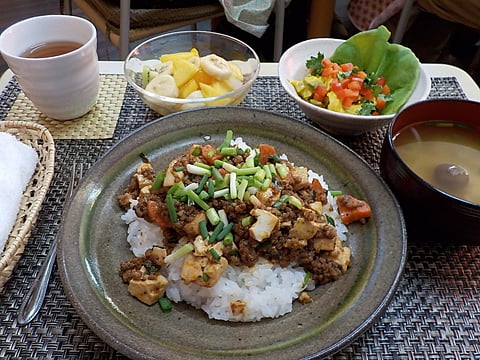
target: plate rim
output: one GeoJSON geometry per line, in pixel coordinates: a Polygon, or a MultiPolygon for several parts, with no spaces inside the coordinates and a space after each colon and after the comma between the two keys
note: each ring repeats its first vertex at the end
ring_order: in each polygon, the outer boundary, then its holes
{"type": "MultiPolygon", "coordinates": [[[[331,142],[355,159],[363,164],[362,166],[381,182],[394,207],[397,211],[398,221],[400,225],[401,249],[398,266],[392,279],[389,279],[390,286],[382,298],[378,300],[378,306],[355,327],[353,331],[332,344],[310,355],[301,355],[307,358],[328,355],[338,351],[352,342],[371,327],[376,320],[382,315],[393,298],[403,274],[406,260],[407,242],[405,223],[401,209],[395,197],[382,178],[368,163],[352,150],[338,140],[307,123],[302,122],[291,117],[263,110],[235,107],[221,107],[208,109],[195,109],[159,118],[139,128],[126,137],[115,144],[93,165],[77,188],[78,190],[98,165],[107,161],[122,149],[122,144],[125,144],[133,138],[142,138],[150,128],[174,122],[178,116],[192,116],[194,119],[197,112],[223,112],[239,111],[252,116],[273,116],[310,131],[314,131],[319,137],[331,142]]],[[[98,302],[94,301],[84,304],[69,282],[70,273],[67,264],[70,260],[65,257],[66,246],[60,240],[57,258],[62,283],[66,292],[67,296],[82,319],[103,341],[122,353],[132,357],[142,358],[143,354],[139,350],[125,345],[113,336],[88,315],[91,306],[98,306],[98,302]]],[[[61,239],[65,239],[68,234],[69,226],[64,220],[60,229],[61,239]]],[[[77,191],[72,199],[66,207],[66,218],[74,205],[76,196],[79,196],[77,191]]],[[[115,326],[115,330],[121,330],[123,325],[119,322],[115,326]]],[[[189,353],[182,353],[182,356],[188,356],[189,353]]],[[[253,354],[252,358],[257,357],[253,354]]]]}

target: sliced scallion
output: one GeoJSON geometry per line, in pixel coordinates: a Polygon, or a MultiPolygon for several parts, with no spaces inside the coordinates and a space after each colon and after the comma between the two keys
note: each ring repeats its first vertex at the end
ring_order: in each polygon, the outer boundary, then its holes
{"type": "Polygon", "coordinates": [[[332,196],[334,197],[342,195],[343,192],[340,190],[331,190],[329,191],[332,196]]]}
{"type": "Polygon", "coordinates": [[[222,181],[223,179],[222,175],[221,174],[218,169],[214,166],[212,166],[211,169],[212,174],[216,181],[222,181]]]}
{"type": "Polygon", "coordinates": [[[201,235],[204,240],[208,238],[209,234],[207,227],[207,222],[205,220],[201,220],[199,223],[199,230],[201,235]]]}
{"type": "Polygon", "coordinates": [[[209,251],[213,258],[213,259],[217,261],[220,260],[220,256],[216,250],[217,249],[211,248],[209,251]]]}
{"type": "Polygon", "coordinates": [[[224,209],[220,209],[219,211],[218,209],[218,214],[220,218],[220,222],[221,220],[225,226],[226,225],[229,223],[228,220],[226,212],[224,209]]]}
{"type": "Polygon", "coordinates": [[[214,193],[213,198],[225,197],[226,196],[229,194],[229,188],[223,188],[225,189],[216,190],[214,193]]]}
{"type": "Polygon", "coordinates": [[[176,223],[177,221],[177,215],[172,194],[168,194],[167,193],[166,198],[167,207],[170,219],[173,222],[171,223],[176,223]]]}
{"type": "Polygon", "coordinates": [[[199,206],[205,211],[209,209],[210,207],[205,201],[200,198],[198,194],[197,194],[192,190],[188,190],[186,193],[187,197],[199,206]]]}
{"type": "Polygon", "coordinates": [[[233,156],[237,155],[237,151],[235,147],[223,147],[220,151],[221,155],[228,156],[233,156]]]}
{"type": "Polygon", "coordinates": [[[288,203],[293,206],[298,207],[296,208],[301,209],[303,206],[302,201],[296,197],[292,195],[290,195],[287,200],[288,203]]]}
{"type": "Polygon", "coordinates": [[[223,240],[226,235],[231,232],[231,231],[233,227],[233,223],[228,223],[227,225],[223,227],[222,231],[218,234],[217,239],[219,240],[223,240]]]}
{"type": "Polygon", "coordinates": [[[246,179],[242,179],[239,186],[238,185],[237,191],[237,195],[238,199],[243,200],[245,195],[245,192],[247,188],[248,184],[248,180],[246,179]]]}
{"type": "Polygon", "coordinates": [[[199,183],[198,186],[196,193],[198,194],[202,191],[206,184],[210,176],[208,173],[205,173],[202,177],[202,178],[199,183]]]}
{"type": "Polygon", "coordinates": [[[151,188],[152,191],[157,191],[162,187],[164,180],[166,176],[166,172],[164,171],[159,171],[156,175],[156,176],[151,188]]]}
{"type": "Polygon", "coordinates": [[[230,176],[229,186],[230,190],[230,195],[231,199],[236,199],[237,197],[237,186],[236,177],[236,173],[231,173],[230,176]]]}
{"type": "Polygon", "coordinates": [[[208,243],[213,243],[217,241],[218,234],[222,231],[224,226],[222,222],[218,222],[213,231],[209,236],[208,241],[208,243]]]}
{"type": "Polygon", "coordinates": [[[191,243],[187,243],[172,253],[166,256],[165,258],[165,262],[166,264],[170,264],[177,260],[182,258],[194,250],[194,245],[191,243]]]}
{"type": "Polygon", "coordinates": [[[206,174],[211,175],[211,171],[210,168],[206,168],[192,164],[187,164],[186,168],[189,173],[196,175],[200,175],[202,176],[206,174]]]}
{"type": "Polygon", "coordinates": [[[206,216],[209,221],[212,225],[216,225],[220,223],[220,218],[215,208],[211,207],[210,208],[206,210],[206,216]]]}
{"type": "Polygon", "coordinates": [[[213,180],[209,179],[208,181],[207,188],[208,189],[207,192],[209,196],[209,197],[213,197],[215,189],[215,182],[213,180]]]}
{"type": "Polygon", "coordinates": [[[171,312],[173,308],[172,303],[167,297],[163,297],[158,300],[162,312],[165,313],[171,312]]]}
{"type": "Polygon", "coordinates": [[[281,163],[276,163],[275,166],[277,173],[282,179],[286,177],[287,176],[289,172],[288,168],[285,164],[281,163]]]}
{"type": "Polygon", "coordinates": [[[229,233],[227,233],[223,239],[224,246],[225,245],[232,245],[233,243],[233,235],[230,231],[229,233]]]}

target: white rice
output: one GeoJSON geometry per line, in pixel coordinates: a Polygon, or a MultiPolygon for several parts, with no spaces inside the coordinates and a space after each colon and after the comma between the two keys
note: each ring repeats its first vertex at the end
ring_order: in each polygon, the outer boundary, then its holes
{"type": "Polygon", "coordinates": [[[212,319],[231,321],[257,321],[266,317],[273,318],[281,316],[292,311],[292,304],[302,289],[305,273],[303,269],[290,267],[285,268],[265,262],[259,263],[254,268],[243,268],[228,266],[215,286],[209,288],[194,284],[185,285],[179,276],[183,262],[180,260],[170,265],[168,271],[168,278],[169,284],[165,294],[174,302],[184,301],[198,309],[202,309],[212,319]],[[245,310],[239,315],[233,315],[230,306],[232,301],[243,300],[246,304],[245,310]]]}
{"type": "MultiPolygon", "coordinates": [[[[290,266],[286,268],[271,264],[265,260],[257,263],[253,268],[228,266],[215,286],[209,288],[194,284],[185,285],[180,276],[183,259],[180,259],[166,267],[165,274],[169,282],[165,293],[169,299],[177,303],[183,301],[208,314],[209,318],[218,320],[251,322],[266,318],[275,318],[286,314],[292,311],[292,303],[299,295],[303,288],[306,273],[303,269],[290,266]],[[245,301],[246,307],[241,315],[233,315],[230,307],[231,301],[245,301]]],[[[122,217],[128,227],[128,234],[127,239],[135,256],[143,256],[146,250],[154,246],[163,246],[163,237],[161,229],[157,226],[137,217],[133,209],[129,209],[122,217]]],[[[324,212],[334,219],[337,228],[338,236],[342,241],[346,239],[347,228],[342,223],[339,216],[335,199],[328,193],[328,203],[324,208],[324,212]]],[[[329,189],[322,176],[309,170],[309,181],[316,177],[325,189],[329,189]]],[[[234,143],[245,149],[246,145],[239,137],[234,143]]],[[[137,203],[132,202],[132,207],[137,203]]]]}

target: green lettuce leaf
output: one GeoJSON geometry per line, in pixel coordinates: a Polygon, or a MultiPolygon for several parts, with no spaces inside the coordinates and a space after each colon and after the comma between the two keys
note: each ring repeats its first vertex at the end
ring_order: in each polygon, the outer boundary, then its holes
{"type": "Polygon", "coordinates": [[[383,76],[390,88],[393,100],[386,105],[381,114],[389,114],[396,113],[406,102],[414,91],[420,75],[420,62],[413,52],[408,48],[398,44],[392,44],[388,42],[390,35],[390,31],[383,25],[378,28],[361,32],[351,37],[338,47],[330,58],[333,62],[340,63],[350,62],[364,70],[369,74],[376,76],[383,76]]]}

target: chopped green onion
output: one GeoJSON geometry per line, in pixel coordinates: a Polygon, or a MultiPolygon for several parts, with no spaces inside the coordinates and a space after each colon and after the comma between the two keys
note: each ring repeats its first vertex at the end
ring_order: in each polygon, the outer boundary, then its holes
{"type": "Polygon", "coordinates": [[[217,249],[211,248],[209,251],[212,256],[216,261],[220,260],[220,256],[216,250],[217,249]]]}
{"type": "Polygon", "coordinates": [[[226,133],[223,143],[218,147],[219,150],[223,149],[222,148],[230,146],[233,136],[233,131],[231,130],[227,130],[226,133]]]}
{"type": "Polygon", "coordinates": [[[277,155],[271,155],[269,158],[270,161],[274,163],[280,163],[282,161],[280,157],[277,155]]]}
{"type": "Polygon", "coordinates": [[[335,222],[333,218],[326,214],[324,214],[324,215],[326,219],[329,224],[335,226],[335,222]]]}
{"type": "Polygon", "coordinates": [[[186,168],[189,173],[196,175],[203,175],[208,174],[210,177],[211,173],[210,168],[207,169],[203,167],[192,164],[187,164],[187,166],[186,168]]]}
{"type": "Polygon", "coordinates": [[[209,234],[207,227],[207,222],[205,220],[201,220],[199,223],[199,230],[201,235],[204,240],[208,238],[209,234]]]}
{"type": "Polygon", "coordinates": [[[217,241],[218,234],[222,231],[224,226],[222,222],[218,222],[215,228],[211,234],[210,234],[208,239],[208,243],[213,243],[217,241]]]}
{"type": "Polygon", "coordinates": [[[255,172],[254,177],[255,179],[261,182],[265,179],[266,175],[266,173],[264,169],[262,168],[260,168],[255,172]]]}
{"type": "Polygon", "coordinates": [[[177,194],[179,191],[184,189],[184,184],[182,182],[178,182],[171,186],[167,193],[168,194],[177,195],[177,194]]]}
{"type": "Polygon", "coordinates": [[[220,223],[220,218],[215,208],[211,207],[210,208],[206,210],[206,216],[211,224],[214,225],[216,225],[220,223]]]}
{"type": "Polygon", "coordinates": [[[238,199],[243,200],[244,198],[245,192],[247,188],[248,184],[248,180],[244,179],[242,179],[239,186],[238,185],[237,194],[238,199]]]}
{"type": "Polygon", "coordinates": [[[291,196],[288,197],[287,202],[293,206],[298,207],[296,208],[300,209],[304,206],[303,205],[301,201],[301,200],[296,197],[291,195],[291,196]]]}
{"type": "Polygon", "coordinates": [[[172,311],[173,308],[172,303],[167,297],[163,297],[158,300],[161,309],[163,313],[167,313],[172,311]]]}
{"type": "Polygon", "coordinates": [[[214,177],[216,181],[222,181],[223,179],[223,178],[221,174],[218,169],[214,166],[212,166],[211,169],[212,174],[214,177]]]}
{"type": "Polygon", "coordinates": [[[228,156],[233,156],[237,155],[237,151],[235,147],[223,147],[220,151],[221,155],[228,156]]]}
{"type": "Polygon", "coordinates": [[[282,179],[286,177],[287,176],[289,172],[288,168],[285,164],[281,163],[276,163],[275,166],[277,173],[282,179]]]}
{"type": "Polygon", "coordinates": [[[221,220],[225,226],[226,225],[229,223],[228,220],[227,215],[224,209],[220,209],[219,211],[218,209],[218,214],[220,218],[220,222],[221,220]]]}
{"type": "Polygon", "coordinates": [[[264,191],[268,189],[269,188],[271,183],[272,183],[272,180],[267,178],[266,178],[260,188],[260,189],[264,191]]]}
{"type": "Polygon", "coordinates": [[[197,146],[198,147],[195,147],[192,151],[192,155],[195,156],[200,156],[201,154],[201,148],[197,146]]]}
{"type": "Polygon", "coordinates": [[[203,168],[207,170],[210,170],[211,168],[211,166],[202,162],[194,162],[193,165],[196,166],[203,168]]]}
{"type": "Polygon", "coordinates": [[[192,190],[188,190],[186,193],[187,197],[199,206],[204,210],[207,210],[211,207],[203,200],[192,190]]]}
{"type": "Polygon", "coordinates": [[[205,273],[202,273],[202,279],[204,282],[208,282],[210,278],[211,277],[207,274],[205,273]]]}
{"type": "Polygon", "coordinates": [[[241,224],[243,227],[247,227],[253,223],[253,217],[251,216],[247,216],[241,219],[241,224]]]}
{"type": "Polygon", "coordinates": [[[332,196],[334,197],[342,195],[342,191],[340,190],[332,190],[330,191],[329,191],[332,196]]]}
{"type": "Polygon", "coordinates": [[[156,176],[151,188],[152,191],[157,191],[162,187],[164,180],[166,176],[166,172],[164,171],[159,171],[156,175],[156,176]]]}
{"type": "Polygon", "coordinates": [[[202,191],[210,176],[209,174],[204,174],[202,177],[202,178],[199,183],[196,193],[198,194],[202,191]]]}
{"type": "Polygon", "coordinates": [[[289,196],[290,195],[282,195],[272,206],[272,207],[277,208],[279,208],[282,204],[286,202],[289,196]]]}
{"type": "Polygon", "coordinates": [[[199,199],[205,200],[209,198],[210,197],[208,193],[209,192],[207,192],[203,190],[197,195],[201,198],[199,199]]]}
{"type": "Polygon", "coordinates": [[[228,223],[227,225],[223,227],[222,231],[218,234],[217,239],[219,240],[223,240],[226,235],[231,232],[232,229],[234,224],[232,223],[228,223]]]}
{"type": "Polygon", "coordinates": [[[176,166],[174,170],[177,172],[180,172],[186,169],[185,168],[184,166],[178,166],[177,168],[176,166]]]}
{"type": "Polygon", "coordinates": [[[219,168],[221,168],[223,165],[224,161],[216,159],[213,164],[214,164],[214,167],[219,168]]]}
{"type": "Polygon", "coordinates": [[[236,167],[233,165],[229,163],[225,162],[222,163],[222,168],[223,168],[228,171],[228,172],[233,173],[237,171],[237,167],[236,167]]]}
{"type": "Polygon", "coordinates": [[[234,171],[237,175],[242,176],[249,175],[253,175],[260,169],[262,169],[258,166],[254,166],[256,167],[242,168],[235,168],[236,170],[234,171]]]}
{"type": "Polygon", "coordinates": [[[274,164],[268,164],[268,166],[270,170],[271,174],[272,172],[272,178],[275,175],[277,175],[277,172],[274,164]]]}
{"type": "Polygon", "coordinates": [[[229,188],[223,188],[225,189],[221,189],[214,192],[213,198],[225,197],[225,196],[229,194],[229,188]]]}
{"type": "Polygon", "coordinates": [[[255,166],[255,155],[253,154],[247,157],[245,161],[245,167],[250,168],[256,167],[255,166]]]}
{"type": "Polygon", "coordinates": [[[229,233],[227,233],[223,239],[224,246],[225,245],[232,245],[233,243],[233,235],[230,231],[229,233]]]}
{"type": "Polygon", "coordinates": [[[169,216],[173,224],[177,222],[177,216],[173,198],[173,195],[171,194],[167,194],[166,197],[167,208],[168,210],[169,216]]]}
{"type": "Polygon", "coordinates": [[[191,243],[187,243],[172,253],[166,256],[165,258],[165,262],[166,264],[170,264],[177,260],[182,258],[194,250],[194,245],[191,243]]]}
{"type": "Polygon", "coordinates": [[[304,279],[302,284],[302,288],[304,288],[306,286],[312,275],[312,273],[308,271],[307,271],[304,277],[304,279]]]}
{"type": "Polygon", "coordinates": [[[272,174],[270,168],[271,167],[267,164],[263,166],[263,169],[265,173],[265,177],[268,179],[272,179],[272,174]]]}
{"type": "Polygon", "coordinates": [[[207,190],[209,197],[213,197],[215,189],[215,183],[212,179],[208,180],[207,190]]]}
{"type": "Polygon", "coordinates": [[[230,176],[229,186],[230,190],[230,195],[231,199],[236,199],[237,197],[237,188],[236,177],[236,173],[231,173],[230,176]]]}

